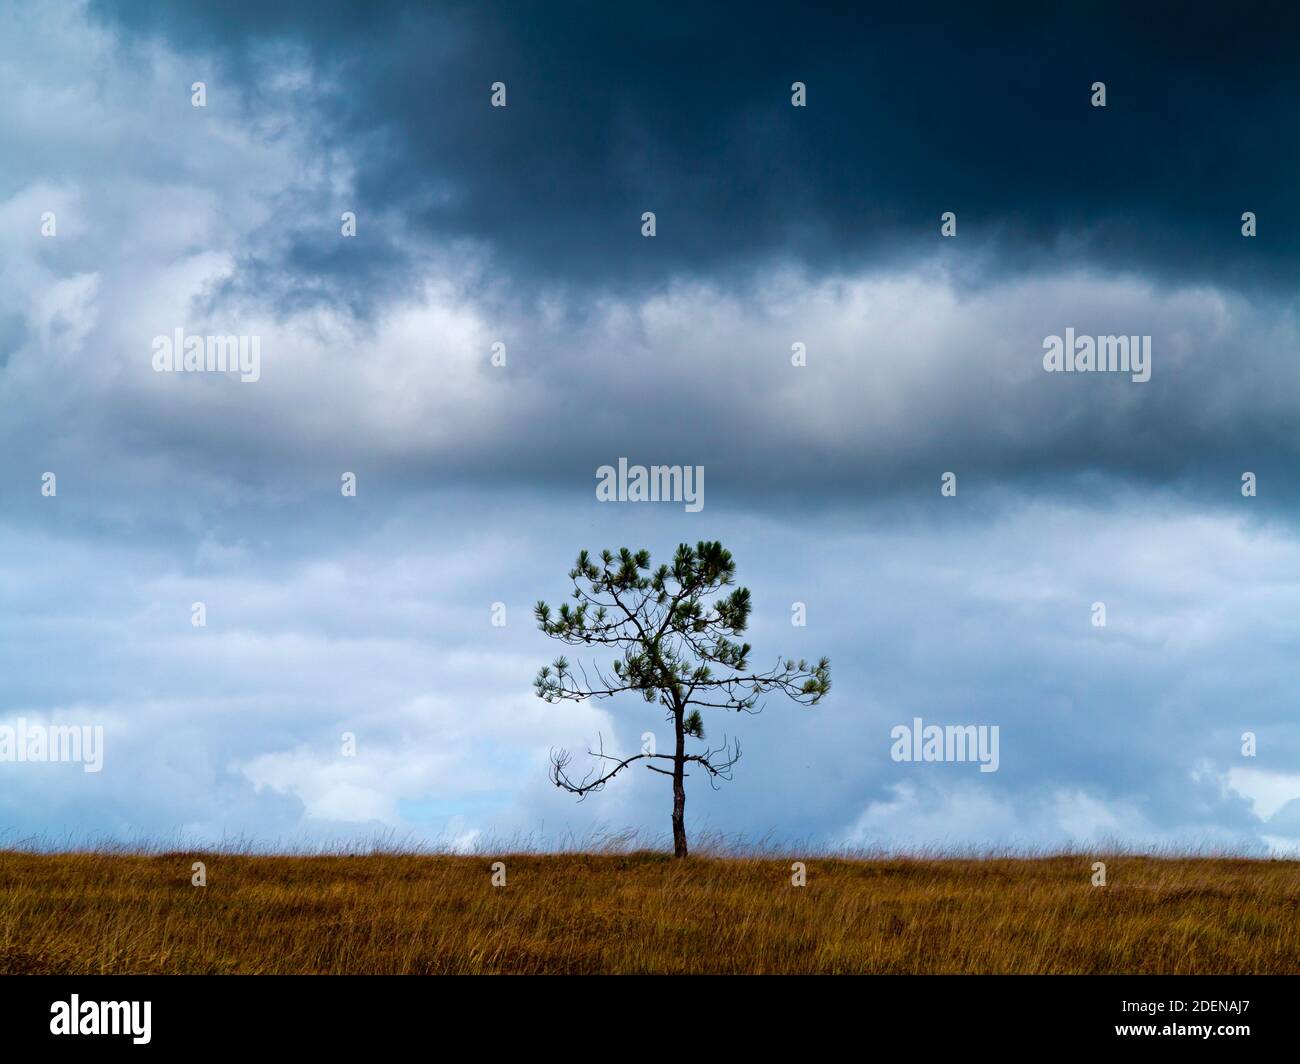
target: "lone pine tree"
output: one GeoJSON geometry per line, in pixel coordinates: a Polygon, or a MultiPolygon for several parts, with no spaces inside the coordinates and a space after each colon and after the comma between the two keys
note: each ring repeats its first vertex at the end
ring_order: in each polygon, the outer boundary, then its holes
{"type": "Polygon", "coordinates": [[[679,545],[671,567],[663,564],[651,574],[649,551],[602,551],[598,563],[582,550],[570,574],[576,605],[563,604],[555,612],[543,601],[534,608],[541,631],[570,645],[606,646],[621,652],[608,671],[594,664],[590,673],[579,664],[577,675],[565,656],[540,669],[534,685],[537,695],[549,702],[612,697],[623,692],[637,692],[649,703],[659,702],[674,729],[674,753],[647,751],[623,759],[594,749],[595,766],[578,782],[567,774],[572,757],[567,750],[551,751],[551,778],[556,785],[581,797],[598,790],[633,762],[645,760],[647,769],[672,777],[674,856],[687,857],[684,780],[689,766],[699,766],[716,788],[717,780],[728,780],[741,752],[738,742],[688,751],[687,740],[705,741],[705,725],[700,709],[756,713],[765,694],[777,690],[803,705],[815,705],[830,689],[830,661],[823,657],[815,666],[786,659],[763,673],[750,670],[750,644],[734,641],[747,628],[751,607],[750,592],[741,586],[724,595],[722,589],[734,584],[735,564],[729,552],[716,542],[699,542],[695,548],[679,545]],[[671,770],[655,765],[654,761],[671,761],[671,770]]]}

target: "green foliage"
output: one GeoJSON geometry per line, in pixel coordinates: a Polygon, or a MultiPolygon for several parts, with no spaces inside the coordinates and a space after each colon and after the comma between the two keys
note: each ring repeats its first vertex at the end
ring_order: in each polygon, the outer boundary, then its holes
{"type": "MultiPolygon", "coordinates": [[[[539,601],[534,612],[541,631],[570,645],[606,646],[619,652],[608,674],[598,669],[578,680],[562,660],[537,674],[535,693],[549,701],[611,696],[624,691],[637,692],[648,702],[659,701],[685,729],[688,705],[752,712],[765,692],[781,691],[805,705],[816,704],[830,689],[829,661],[823,657],[815,667],[789,659],[764,672],[750,671],[751,645],[738,638],[748,627],[752,606],[749,589],[733,586],[737,567],[729,551],[713,540],[679,545],[671,563],[652,569],[648,550],[581,551],[569,576],[573,583],[572,600],[553,608],[539,601]]],[[[702,738],[703,723],[687,733],[702,738]]]]}

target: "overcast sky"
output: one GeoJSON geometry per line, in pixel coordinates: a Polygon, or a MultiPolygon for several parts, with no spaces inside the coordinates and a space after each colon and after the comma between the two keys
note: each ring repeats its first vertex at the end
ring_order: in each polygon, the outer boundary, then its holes
{"type": "Polygon", "coordinates": [[[0,762],[0,841],[234,839],[295,846],[390,837],[462,847],[524,839],[551,846],[630,827],[658,840],[668,831],[668,781],[633,771],[579,805],[547,781],[550,748],[632,751],[669,727],[642,701],[547,705],[532,694],[534,672],[559,652],[530,617],[536,600],[563,601],[577,550],[641,546],[666,561],[680,541],[722,540],[752,593],[754,660],[829,655],[834,689],[812,710],[773,699],[761,716],[704,720],[745,747],[731,784],[689,781],[688,829],[808,847],[1195,845],[1290,853],[1300,849],[1300,345],[1297,328],[1300,25],[1272,9],[1013,15],[909,6],[907,16],[698,3],[671,17],[656,5],[519,4],[3,3],[0,42],[0,722],[103,726],[104,767],[0,762]],[[892,760],[890,730],[914,720],[999,727],[999,768],[892,760]],[[596,468],[619,461],[705,467],[704,505],[598,502],[596,468]],[[1151,376],[1044,372],[1043,340],[1066,333],[1151,337],[1151,376]],[[258,336],[261,377],[154,371],[154,337],[187,334],[258,336]]]}

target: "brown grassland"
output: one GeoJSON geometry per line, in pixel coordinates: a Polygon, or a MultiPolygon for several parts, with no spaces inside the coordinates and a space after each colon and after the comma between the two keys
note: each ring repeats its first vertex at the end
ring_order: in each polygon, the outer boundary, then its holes
{"type": "Polygon", "coordinates": [[[1300,971],[1300,862],[1227,858],[1110,856],[1105,887],[1091,886],[1093,855],[1022,858],[808,858],[806,887],[792,886],[790,858],[727,856],[675,860],[650,852],[469,857],[388,853],[354,856],[267,856],[190,853],[143,854],[0,852],[0,973],[1295,973],[1300,971]],[[507,866],[507,885],[492,887],[490,864],[500,858],[507,866]],[[206,862],[208,886],[191,886],[191,864],[206,862]]]}

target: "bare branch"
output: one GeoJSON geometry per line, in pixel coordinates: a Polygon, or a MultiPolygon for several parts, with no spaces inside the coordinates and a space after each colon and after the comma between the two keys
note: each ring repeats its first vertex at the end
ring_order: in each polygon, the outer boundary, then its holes
{"type": "Polygon", "coordinates": [[[588,754],[597,759],[614,762],[614,767],[601,775],[593,767],[580,782],[575,782],[566,772],[573,756],[565,749],[551,751],[551,778],[556,786],[582,797],[600,790],[622,770],[637,761],[650,758],[673,760],[672,755],[644,753],[621,759],[605,753],[603,749],[603,736],[598,735],[600,750],[588,750],[588,754]]]}

